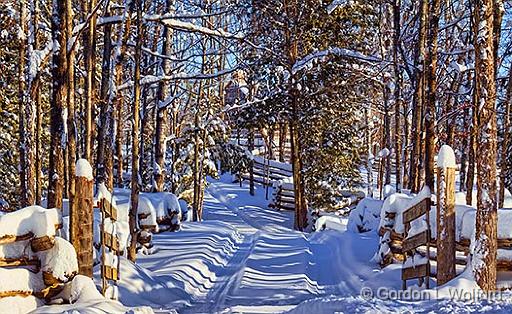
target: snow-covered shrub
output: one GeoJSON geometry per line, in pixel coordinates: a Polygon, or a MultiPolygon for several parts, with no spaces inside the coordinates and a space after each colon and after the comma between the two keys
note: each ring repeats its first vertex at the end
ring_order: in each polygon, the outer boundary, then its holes
{"type": "Polygon", "coordinates": [[[383,201],[371,198],[365,198],[360,201],[355,209],[350,212],[348,220],[348,230],[355,232],[361,233],[366,232],[373,230],[377,230],[380,222],[381,208],[383,204],[383,201]]]}

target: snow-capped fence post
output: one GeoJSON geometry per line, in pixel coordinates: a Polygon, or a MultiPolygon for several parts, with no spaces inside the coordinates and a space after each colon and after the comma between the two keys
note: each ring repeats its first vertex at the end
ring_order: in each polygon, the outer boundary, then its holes
{"type": "Polygon", "coordinates": [[[456,277],[456,271],[455,266],[456,262],[455,223],[455,173],[456,167],[455,156],[452,148],[447,145],[443,145],[439,152],[437,163],[437,213],[436,217],[437,231],[437,284],[441,285],[456,277]]]}
{"type": "Polygon", "coordinates": [[[75,210],[70,214],[71,224],[72,243],[77,253],[79,270],[79,274],[92,277],[93,273],[93,180],[92,169],[88,161],[84,159],[79,159],[76,164],[75,176],[76,176],[75,210]]]}

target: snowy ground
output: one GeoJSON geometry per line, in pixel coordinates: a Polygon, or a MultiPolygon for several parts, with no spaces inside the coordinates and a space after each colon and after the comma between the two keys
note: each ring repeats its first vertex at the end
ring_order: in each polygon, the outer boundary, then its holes
{"type": "MultiPolygon", "coordinates": [[[[449,300],[414,302],[395,300],[393,293],[401,288],[401,265],[395,264],[382,270],[371,258],[377,250],[378,238],[374,232],[362,234],[332,230],[309,234],[293,231],[293,213],[268,210],[264,187],[258,187],[256,196],[250,196],[247,188],[230,183],[230,177],[225,176],[219,181],[212,181],[205,197],[205,220],[201,223],[184,223],[182,231],[175,233],[166,232],[153,236],[157,252],[150,256],[139,255],[137,265],[132,265],[124,260],[121,267],[120,300],[126,306],[150,305],[158,314],[176,311],[183,313],[241,312],[248,313],[286,312],[303,313],[360,312],[430,312],[511,311],[512,307],[505,300],[495,303],[486,301],[466,302],[449,300]],[[370,298],[360,293],[369,289],[375,297],[381,291],[380,298],[370,298]]],[[[447,288],[474,289],[474,284],[463,275],[447,288]]],[[[422,296],[426,299],[434,299],[438,296],[449,297],[451,292],[446,290],[440,295],[432,289],[422,296]]]]}

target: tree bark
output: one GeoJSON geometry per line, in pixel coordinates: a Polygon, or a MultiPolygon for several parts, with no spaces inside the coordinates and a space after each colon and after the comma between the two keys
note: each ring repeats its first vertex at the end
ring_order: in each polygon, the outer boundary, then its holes
{"type": "Polygon", "coordinates": [[[399,52],[400,39],[401,33],[400,20],[401,0],[396,0],[393,6],[394,35],[393,42],[393,57],[395,81],[394,97],[395,103],[395,151],[396,185],[396,190],[400,192],[402,188],[402,155],[401,112],[401,76],[398,56],[399,52]]]}
{"type": "Polygon", "coordinates": [[[477,140],[479,152],[476,156],[477,170],[477,205],[475,243],[473,254],[473,271],[478,285],[485,291],[496,290],[497,223],[497,194],[496,171],[497,143],[497,133],[495,103],[496,97],[493,31],[493,0],[476,0],[473,6],[475,42],[475,71],[476,75],[475,98],[476,102],[475,107],[477,114],[477,140]]]}
{"type": "Polygon", "coordinates": [[[421,0],[420,3],[419,14],[420,22],[415,64],[416,64],[414,81],[415,81],[413,102],[412,143],[413,147],[411,151],[410,166],[409,187],[413,193],[419,192],[420,186],[420,167],[422,155],[421,150],[422,141],[421,137],[422,133],[422,114],[424,106],[425,63],[426,59],[426,47],[425,43],[427,28],[428,0],[421,0]]]}
{"type": "MultiPolygon", "coordinates": [[[[100,127],[98,131],[97,164],[97,183],[105,182],[106,187],[112,191],[113,187],[114,172],[113,167],[114,163],[113,154],[114,146],[113,148],[114,133],[113,135],[114,112],[113,103],[109,99],[109,90],[111,82],[111,55],[112,51],[111,28],[111,24],[106,24],[104,27],[102,63],[100,98],[100,127]]],[[[110,5],[108,3],[104,14],[105,18],[110,16],[110,5]]]]}
{"type": "Polygon", "coordinates": [[[433,192],[434,188],[434,162],[435,148],[437,139],[436,128],[436,101],[437,79],[436,75],[437,67],[437,55],[439,23],[439,18],[441,2],[440,0],[432,0],[429,12],[429,33],[427,39],[427,44],[428,50],[427,61],[428,69],[426,74],[427,78],[427,87],[425,112],[426,141],[425,154],[425,185],[429,187],[433,192]]]}
{"type": "MultiPolygon", "coordinates": [[[[110,101],[113,102],[113,115],[116,119],[115,147],[117,160],[117,167],[116,182],[118,187],[122,187],[123,183],[123,100],[122,91],[116,91],[110,101]]],[[[127,45],[130,33],[131,23],[131,16],[133,12],[133,2],[125,9],[124,16],[124,23],[119,28],[118,42],[117,45],[115,61],[115,66],[114,85],[118,86],[122,84],[123,66],[126,56],[127,45]]]]}
{"type": "MultiPolygon", "coordinates": [[[[164,181],[166,172],[165,167],[166,140],[168,132],[168,104],[165,103],[170,94],[168,83],[162,82],[159,85],[157,97],[158,99],[156,121],[155,157],[155,161],[159,168],[154,170],[155,191],[164,191],[164,181]]],[[[161,55],[169,55],[172,51],[172,43],[173,31],[168,27],[164,27],[162,35],[163,39],[161,55]]],[[[171,75],[171,64],[169,59],[162,60],[161,72],[165,75],[171,75]]],[[[174,0],[166,0],[166,8],[165,12],[173,12],[174,4],[174,0]]]]}
{"type": "Polygon", "coordinates": [[[32,25],[33,3],[31,3],[30,17],[29,14],[26,0],[20,1],[20,24],[21,32],[19,48],[19,71],[18,75],[19,79],[19,133],[20,143],[19,147],[21,187],[21,206],[24,207],[34,204],[35,189],[34,146],[34,138],[35,128],[34,130],[35,114],[34,99],[31,98],[29,92],[32,88],[33,80],[30,69],[31,65],[31,56],[33,48],[34,34],[36,25],[32,25]],[[29,22],[31,25],[29,30],[29,22]]]}
{"type": "MultiPolygon", "coordinates": [[[[79,223],[79,222],[74,219],[75,207],[75,175],[76,153],[76,141],[75,116],[75,83],[74,72],[75,53],[73,48],[68,54],[67,71],[68,88],[67,91],[67,121],[64,122],[67,123],[67,144],[66,148],[67,158],[67,165],[68,191],[67,196],[69,200],[69,206],[71,230],[75,230],[73,225],[79,223]]],[[[72,34],[73,30],[73,17],[72,0],[66,0],[67,20],[67,30],[68,34],[72,34]]],[[[70,231],[70,237],[72,241],[78,236],[70,231]]],[[[91,251],[91,273],[92,271],[92,249],[91,251]]]]}
{"type": "MultiPolygon", "coordinates": [[[[254,161],[252,161],[250,166],[249,169],[249,191],[250,195],[254,196],[255,194],[254,170],[254,161]]],[[[254,150],[254,128],[250,127],[248,131],[248,150],[252,153],[254,150]]]]}
{"type": "Polygon", "coordinates": [[[63,139],[64,131],[63,112],[67,105],[68,84],[67,67],[67,42],[66,17],[67,19],[66,1],[55,1],[52,12],[52,40],[59,45],[60,49],[54,51],[52,63],[52,90],[50,116],[50,145],[49,168],[48,203],[47,207],[62,209],[64,169],[64,155],[63,151],[65,143],[63,139]]]}
{"type": "Polygon", "coordinates": [[[508,164],[512,162],[507,159],[507,149],[509,146],[510,137],[511,117],[512,86],[512,66],[509,70],[509,74],[508,83],[505,101],[504,100],[505,111],[503,127],[503,139],[501,147],[500,166],[500,173],[499,196],[498,198],[499,202],[498,207],[503,209],[504,205],[505,192],[506,180],[506,169],[508,168],[508,164]]]}
{"type": "Polygon", "coordinates": [[[143,37],[142,4],[142,0],[136,0],[135,2],[137,14],[137,35],[134,60],[135,58],[134,89],[134,102],[132,110],[132,137],[131,186],[131,205],[129,215],[130,236],[131,236],[128,258],[133,262],[136,260],[136,247],[138,238],[137,215],[139,195],[140,188],[139,181],[139,147],[140,125],[140,121],[139,117],[141,88],[140,84],[141,74],[141,57],[143,37]]]}

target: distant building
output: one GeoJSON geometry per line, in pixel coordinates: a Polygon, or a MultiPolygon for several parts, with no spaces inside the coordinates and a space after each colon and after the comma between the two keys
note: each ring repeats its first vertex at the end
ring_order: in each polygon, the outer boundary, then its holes
{"type": "Polygon", "coordinates": [[[245,102],[247,99],[249,91],[245,78],[245,72],[242,70],[238,70],[232,74],[231,80],[226,84],[225,89],[225,103],[227,106],[231,106],[245,102]]]}

